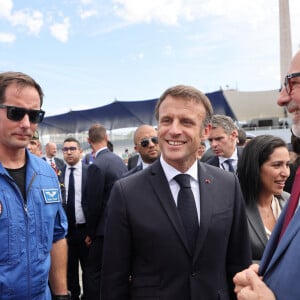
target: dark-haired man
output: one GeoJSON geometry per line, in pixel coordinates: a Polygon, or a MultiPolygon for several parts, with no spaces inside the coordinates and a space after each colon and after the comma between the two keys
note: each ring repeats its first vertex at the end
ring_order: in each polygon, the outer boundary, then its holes
{"type": "Polygon", "coordinates": [[[48,283],[50,283],[53,299],[69,299],[66,274],[67,258],[67,245],[65,237],[67,230],[67,220],[61,202],[60,189],[56,175],[50,165],[28,151],[26,148],[34,133],[39,123],[43,120],[44,112],[41,108],[43,101],[43,91],[37,82],[26,74],[15,72],[0,73],[0,210],[0,299],[52,299],[48,283]]]}

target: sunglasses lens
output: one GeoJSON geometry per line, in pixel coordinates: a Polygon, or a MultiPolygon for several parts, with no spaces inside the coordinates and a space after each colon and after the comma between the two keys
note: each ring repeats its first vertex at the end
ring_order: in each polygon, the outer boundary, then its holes
{"type": "Polygon", "coordinates": [[[157,144],[158,144],[158,137],[152,137],[151,139],[152,143],[157,144]]]}
{"type": "Polygon", "coordinates": [[[141,139],[140,145],[143,147],[147,147],[149,145],[150,141],[150,139],[153,144],[158,144],[158,137],[152,137],[150,138],[146,138],[142,140],[141,139]]]}
{"type": "Polygon", "coordinates": [[[142,147],[147,147],[149,144],[149,140],[147,139],[143,139],[145,140],[142,140],[140,144],[141,144],[142,147]]]}
{"type": "Polygon", "coordinates": [[[44,114],[44,112],[42,111],[35,111],[33,110],[28,112],[30,122],[35,123],[39,123],[43,120],[44,114]]]}
{"type": "Polygon", "coordinates": [[[20,121],[24,118],[25,114],[28,114],[30,122],[33,123],[40,123],[43,119],[44,115],[44,111],[32,110],[28,110],[21,108],[17,107],[7,106],[7,118],[13,121],[20,121]]]}
{"type": "Polygon", "coordinates": [[[26,111],[24,109],[15,107],[7,107],[7,118],[14,121],[19,121],[23,119],[25,115],[26,111]]]}

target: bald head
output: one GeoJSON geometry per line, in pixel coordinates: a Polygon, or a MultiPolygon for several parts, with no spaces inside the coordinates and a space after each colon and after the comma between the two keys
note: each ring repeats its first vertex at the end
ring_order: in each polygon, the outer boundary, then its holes
{"type": "Polygon", "coordinates": [[[140,155],[144,163],[150,164],[155,161],[160,154],[160,151],[159,146],[157,142],[157,132],[155,128],[149,125],[141,125],[141,126],[137,128],[134,134],[134,139],[135,149],[140,155]]]}

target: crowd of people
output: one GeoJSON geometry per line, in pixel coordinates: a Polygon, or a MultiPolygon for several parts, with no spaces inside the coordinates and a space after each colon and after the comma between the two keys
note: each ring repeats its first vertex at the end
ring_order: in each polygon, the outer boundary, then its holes
{"type": "MultiPolygon", "coordinates": [[[[300,179],[299,158],[292,158],[285,140],[272,135],[262,135],[248,139],[229,116],[214,114],[210,101],[205,94],[191,86],[179,85],[168,88],[159,98],[154,112],[158,126],[142,125],[135,130],[133,144],[136,155],[124,160],[114,153],[105,128],[100,124],[91,124],[87,138],[91,152],[84,156],[80,141],[68,135],[62,145],[63,158],[57,158],[57,146],[53,141],[46,143],[44,155],[37,126],[44,118],[42,107],[44,94],[39,84],[27,74],[16,72],[0,72],[0,238],[0,299],[77,300],[181,299],[298,300],[300,296],[300,287],[295,283],[300,269],[299,211],[300,179]],[[286,182],[290,186],[286,192],[286,182]]],[[[296,153],[300,135],[300,52],[293,59],[277,103],[294,114],[292,130],[292,144],[296,153]]]]}

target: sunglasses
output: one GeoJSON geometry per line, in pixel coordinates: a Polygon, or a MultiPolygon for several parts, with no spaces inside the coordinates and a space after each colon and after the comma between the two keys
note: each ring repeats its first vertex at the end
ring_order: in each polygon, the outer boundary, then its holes
{"type": "Polygon", "coordinates": [[[2,104],[0,104],[0,108],[7,109],[7,118],[12,121],[20,121],[24,118],[25,114],[28,114],[30,122],[33,123],[41,123],[44,117],[45,111],[41,110],[30,110],[23,108],[13,106],[9,106],[2,104]]]}
{"type": "Polygon", "coordinates": [[[66,153],[67,152],[69,151],[72,152],[76,151],[78,149],[75,147],[64,147],[63,146],[62,151],[66,153]]]}
{"type": "Polygon", "coordinates": [[[296,77],[300,77],[300,72],[296,73],[292,73],[285,76],[284,85],[288,94],[290,95],[291,92],[293,88],[293,84],[294,84],[291,80],[291,79],[296,77]]]}
{"type": "Polygon", "coordinates": [[[143,138],[139,143],[142,147],[146,147],[150,144],[150,140],[153,144],[158,144],[158,137],[154,136],[150,138],[143,138]]]}

